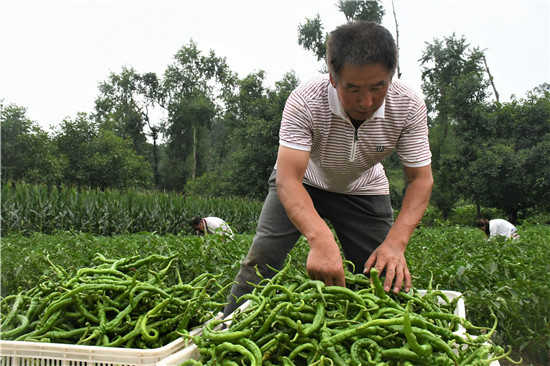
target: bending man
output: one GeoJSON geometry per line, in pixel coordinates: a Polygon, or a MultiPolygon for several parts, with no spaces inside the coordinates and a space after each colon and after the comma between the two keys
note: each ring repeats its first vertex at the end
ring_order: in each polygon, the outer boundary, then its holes
{"type": "Polygon", "coordinates": [[[343,261],[339,247],[331,230],[324,220],[329,220],[336,232],[346,259],[354,263],[356,273],[368,273],[373,266],[381,272],[385,271],[385,290],[398,292],[403,286],[407,292],[412,284],[404,254],[409,239],[422,217],[429,201],[433,183],[425,103],[414,91],[399,80],[393,80],[397,65],[397,49],[392,36],[384,27],[372,22],[351,22],[339,27],[330,34],[327,45],[327,63],[329,74],[319,76],[302,84],[289,95],[283,114],[279,136],[280,143],[276,165],[269,181],[269,191],[259,219],[256,235],[237,276],[224,315],[231,313],[238,306],[235,299],[253,289],[247,282],[258,283],[255,265],[264,277],[272,277],[274,273],[267,266],[282,269],[287,255],[302,234],[310,246],[306,267],[310,278],[323,281],[327,285],[345,286],[343,261]],[[401,210],[394,223],[390,201],[388,181],[380,161],[395,150],[403,165],[408,183],[401,210]]]}

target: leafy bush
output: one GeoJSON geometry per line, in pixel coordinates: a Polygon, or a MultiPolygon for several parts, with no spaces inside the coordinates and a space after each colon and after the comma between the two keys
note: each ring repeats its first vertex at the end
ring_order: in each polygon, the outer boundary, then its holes
{"type": "MultiPolygon", "coordinates": [[[[477,218],[477,211],[475,205],[462,203],[462,204],[455,207],[449,217],[448,221],[453,225],[469,226],[471,227],[475,225],[477,218]]],[[[492,208],[481,208],[481,213],[482,217],[490,219],[501,218],[506,218],[506,215],[500,210],[492,208]]]]}
{"type": "Polygon", "coordinates": [[[424,226],[432,227],[441,226],[445,224],[446,222],[443,217],[441,210],[434,206],[430,205],[429,204],[425,212],[421,221],[421,225],[424,226]]]}
{"type": "Polygon", "coordinates": [[[410,271],[415,277],[413,285],[420,288],[428,287],[433,274],[433,286],[437,285],[442,289],[458,291],[464,294],[467,312],[467,318],[475,324],[491,326],[490,314],[494,312],[499,321],[497,332],[494,338],[498,344],[511,344],[516,351],[528,354],[546,362],[550,348],[550,286],[550,263],[547,258],[550,247],[550,226],[523,226],[519,228],[521,240],[515,241],[499,237],[488,240],[479,229],[455,227],[436,229],[424,228],[417,230],[411,239],[406,253],[410,271]]]}

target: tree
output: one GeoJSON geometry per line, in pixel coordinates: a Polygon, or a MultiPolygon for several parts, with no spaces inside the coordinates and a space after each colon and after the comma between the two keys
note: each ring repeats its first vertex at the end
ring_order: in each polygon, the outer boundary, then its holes
{"type": "Polygon", "coordinates": [[[550,87],[545,83],[528,95],[527,99],[503,103],[488,101],[490,83],[485,65],[483,52],[476,48],[471,48],[464,38],[457,39],[454,35],[428,45],[420,62],[424,67],[422,74],[423,80],[422,88],[426,97],[430,121],[430,139],[435,183],[431,202],[446,215],[459,197],[475,203],[480,216],[482,206],[500,209],[507,214],[509,221],[517,222],[520,211],[536,208],[548,209],[550,181],[550,142],[550,87]]]}
{"type": "Polygon", "coordinates": [[[0,101],[1,147],[1,167],[2,181],[15,180],[24,180],[29,183],[59,184],[61,181],[63,168],[66,163],[64,159],[57,159],[57,149],[50,136],[33,121],[29,119],[25,108],[12,104],[6,106],[0,101]]]}
{"type": "Polygon", "coordinates": [[[382,22],[382,19],[385,14],[385,11],[379,1],[353,1],[339,0],[337,5],[339,10],[345,15],[347,21],[359,20],[366,21],[373,21],[379,24],[382,22]]]}
{"type": "Polygon", "coordinates": [[[133,148],[133,141],[129,138],[123,138],[115,134],[111,129],[99,129],[97,136],[93,140],[90,149],[92,153],[88,160],[88,167],[90,174],[89,186],[101,188],[99,189],[114,188],[123,190],[130,188],[152,188],[152,173],[151,168],[145,157],[138,155],[133,148]]]}
{"type": "Polygon", "coordinates": [[[68,161],[63,173],[64,184],[78,186],[90,186],[92,178],[89,163],[89,157],[94,154],[91,148],[93,141],[98,133],[98,125],[85,113],[78,113],[75,119],[69,117],[64,119],[60,125],[56,127],[54,139],[60,155],[68,161]]]}
{"type": "Polygon", "coordinates": [[[208,139],[200,138],[208,132],[213,120],[221,108],[219,97],[215,92],[230,87],[232,76],[224,58],[217,57],[213,51],[204,56],[192,40],[188,45],[184,45],[174,56],[174,61],[165,72],[159,100],[159,104],[167,110],[168,116],[163,126],[163,132],[167,138],[167,151],[169,158],[165,163],[168,168],[165,178],[165,186],[171,189],[182,189],[188,179],[201,175],[206,170],[206,164],[198,158],[209,150],[208,139]]]}
{"type": "Polygon", "coordinates": [[[263,70],[241,79],[238,84],[238,92],[227,101],[228,109],[226,116],[227,126],[231,133],[230,140],[235,149],[230,157],[231,167],[228,179],[232,188],[232,194],[259,199],[263,199],[266,193],[266,187],[267,181],[276,161],[278,146],[278,136],[283,110],[288,97],[298,84],[298,80],[293,72],[288,73],[279,81],[275,83],[275,90],[265,88],[263,84],[265,75],[263,70]]]}
{"type": "Polygon", "coordinates": [[[133,68],[123,67],[120,74],[111,73],[106,81],[100,83],[99,86],[100,95],[95,99],[95,108],[96,112],[95,116],[96,122],[100,124],[108,120],[113,123],[114,130],[118,136],[125,138],[130,138],[137,153],[144,156],[148,155],[147,139],[144,131],[145,121],[144,117],[145,111],[149,102],[141,93],[142,89],[141,85],[143,78],[133,68]]]}
{"type": "Polygon", "coordinates": [[[152,153],[152,162],[155,186],[159,187],[160,180],[159,167],[159,140],[161,131],[161,127],[159,123],[152,123],[150,116],[150,109],[154,109],[159,104],[160,92],[160,82],[156,74],[152,72],[141,75],[141,82],[138,86],[139,93],[144,97],[144,101],[142,105],[142,116],[149,129],[149,133],[147,135],[153,140],[152,153]]]}
{"type": "Polygon", "coordinates": [[[513,100],[509,103],[497,103],[488,107],[485,111],[483,128],[463,130],[458,131],[467,136],[467,140],[476,147],[476,159],[464,168],[465,174],[469,177],[470,196],[476,195],[477,199],[486,206],[499,208],[505,212],[511,222],[517,222],[519,211],[530,209],[547,210],[550,206],[550,89],[548,84],[543,84],[529,93],[526,99],[513,100]]]}
{"type": "MultiPolygon", "coordinates": [[[[483,116],[478,113],[486,100],[488,83],[484,73],[483,61],[484,53],[477,48],[471,48],[464,37],[457,38],[454,34],[450,37],[446,37],[442,40],[434,39],[433,43],[428,43],[420,61],[422,67],[422,88],[429,114],[430,142],[432,153],[432,166],[435,182],[431,202],[440,209],[445,217],[450,213],[454,204],[460,197],[457,193],[457,187],[463,180],[453,181],[463,174],[461,165],[465,159],[475,160],[475,152],[467,149],[473,145],[467,145],[466,135],[457,133],[458,128],[468,129],[473,125],[483,126],[483,116]]],[[[466,183],[461,192],[464,193],[469,188],[466,183]]],[[[470,192],[469,196],[476,196],[470,192]]]]}
{"type": "Polygon", "coordinates": [[[323,26],[319,14],[315,14],[317,15],[312,19],[305,18],[305,23],[298,26],[298,44],[308,51],[312,51],[317,58],[318,61],[323,61],[326,54],[326,42],[328,34],[323,32],[323,26]]]}
{"type": "MultiPolygon", "coordinates": [[[[304,24],[298,24],[298,44],[308,51],[312,51],[319,61],[324,61],[326,53],[326,44],[328,33],[323,33],[323,24],[318,13],[313,19],[306,18],[304,24]]],[[[376,22],[380,24],[385,13],[380,1],[376,0],[356,1],[339,0],[336,4],[339,11],[343,13],[347,21],[359,20],[376,22]]]]}
{"type": "Polygon", "coordinates": [[[108,188],[150,188],[152,184],[152,174],[150,165],[144,158],[136,153],[131,139],[118,136],[112,126],[117,123],[108,119],[99,125],[85,113],[79,113],[75,119],[66,118],[58,128],[55,138],[60,156],[68,161],[64,174],[63,180],[66,185],[85,186],[103,189],[108,188]]]}

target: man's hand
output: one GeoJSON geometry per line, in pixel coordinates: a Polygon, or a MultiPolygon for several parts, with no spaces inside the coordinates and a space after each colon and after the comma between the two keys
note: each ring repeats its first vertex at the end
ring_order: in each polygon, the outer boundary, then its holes
{"type": "Polygon", "coordinates": [[[308,255],[306,268],[309,276],[311,279],[323,281],[326,286],[341,286],[345,287],[345,283],[343,263],[339,248],[332,235],[328,238],[320,238],[319,243],[310,243],[310,250],[308,255]]]}
{"type": "Polygon", "coordinates": [[[373,252],[366,262],[364,273],[368,275],[372,267],[376,268],[380,274],[385,269],[384,291],[389,292],[393,282],[394,284],[393,291],[397,293],[401,289],[404,281],[404,291],[409,292],[411,285],[411,278],[404,255],[407,244],[414,230],[420,221],[428,204],[433,183],[433,179],[430,165],[414,168],[404,167],[408,182],[407,190],[403,199],[401,210],[394,224],[390,230],[383,243],[373,252]]]}
{"type": "Polygon", "coordinates": [[[311,279],[323,281],[328,286],[336,285],[345,287],[344,269],[340,249],[334,238],[333,233],[315,209],[313,203],[302,182],[309,161],[310,151],[294,150],[280,145],[277,163],[277,192],[289,218],[300,232],[307,238],[310,248],[306,268],[311,279]]]}
{"type": "Polygon", "coordinates": [[[372,267],[376,268],[381,273],[385,269],[384,291],[389,292],[393,282],[394,284],[393,291],[397,294],[405,282],[404,291],[409,292],[411,285],[411,276],[408,269],[402,246],[398,245],[393,245],[389,242],[385,241],[372,253],[365,264],[364,274],[369,275],[372,267]]]}

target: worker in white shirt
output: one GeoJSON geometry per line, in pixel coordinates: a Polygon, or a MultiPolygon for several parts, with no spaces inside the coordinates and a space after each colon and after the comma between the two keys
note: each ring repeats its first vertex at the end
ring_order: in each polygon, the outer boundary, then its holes
{"type": "Polygon", "coordinates": [[[495,219],[491,220],[485,219],[478,219],[476,226],[483,231],[484,231],[488,238],[499,236],[504,236],[508,238],[515,239],[519,239],[517,229],[514,225],[507,221],[503,219],[495,219]]]}
{"type": "Polygon", "coordinates": [[[195,216],[188,222],[194,229],[198,235],[213,234],[217,234],[227,236],[232,239],[234,238],[234,234],[232,230],[228,224],[222,219],[217,217],[207,217],[195,216]]]}

